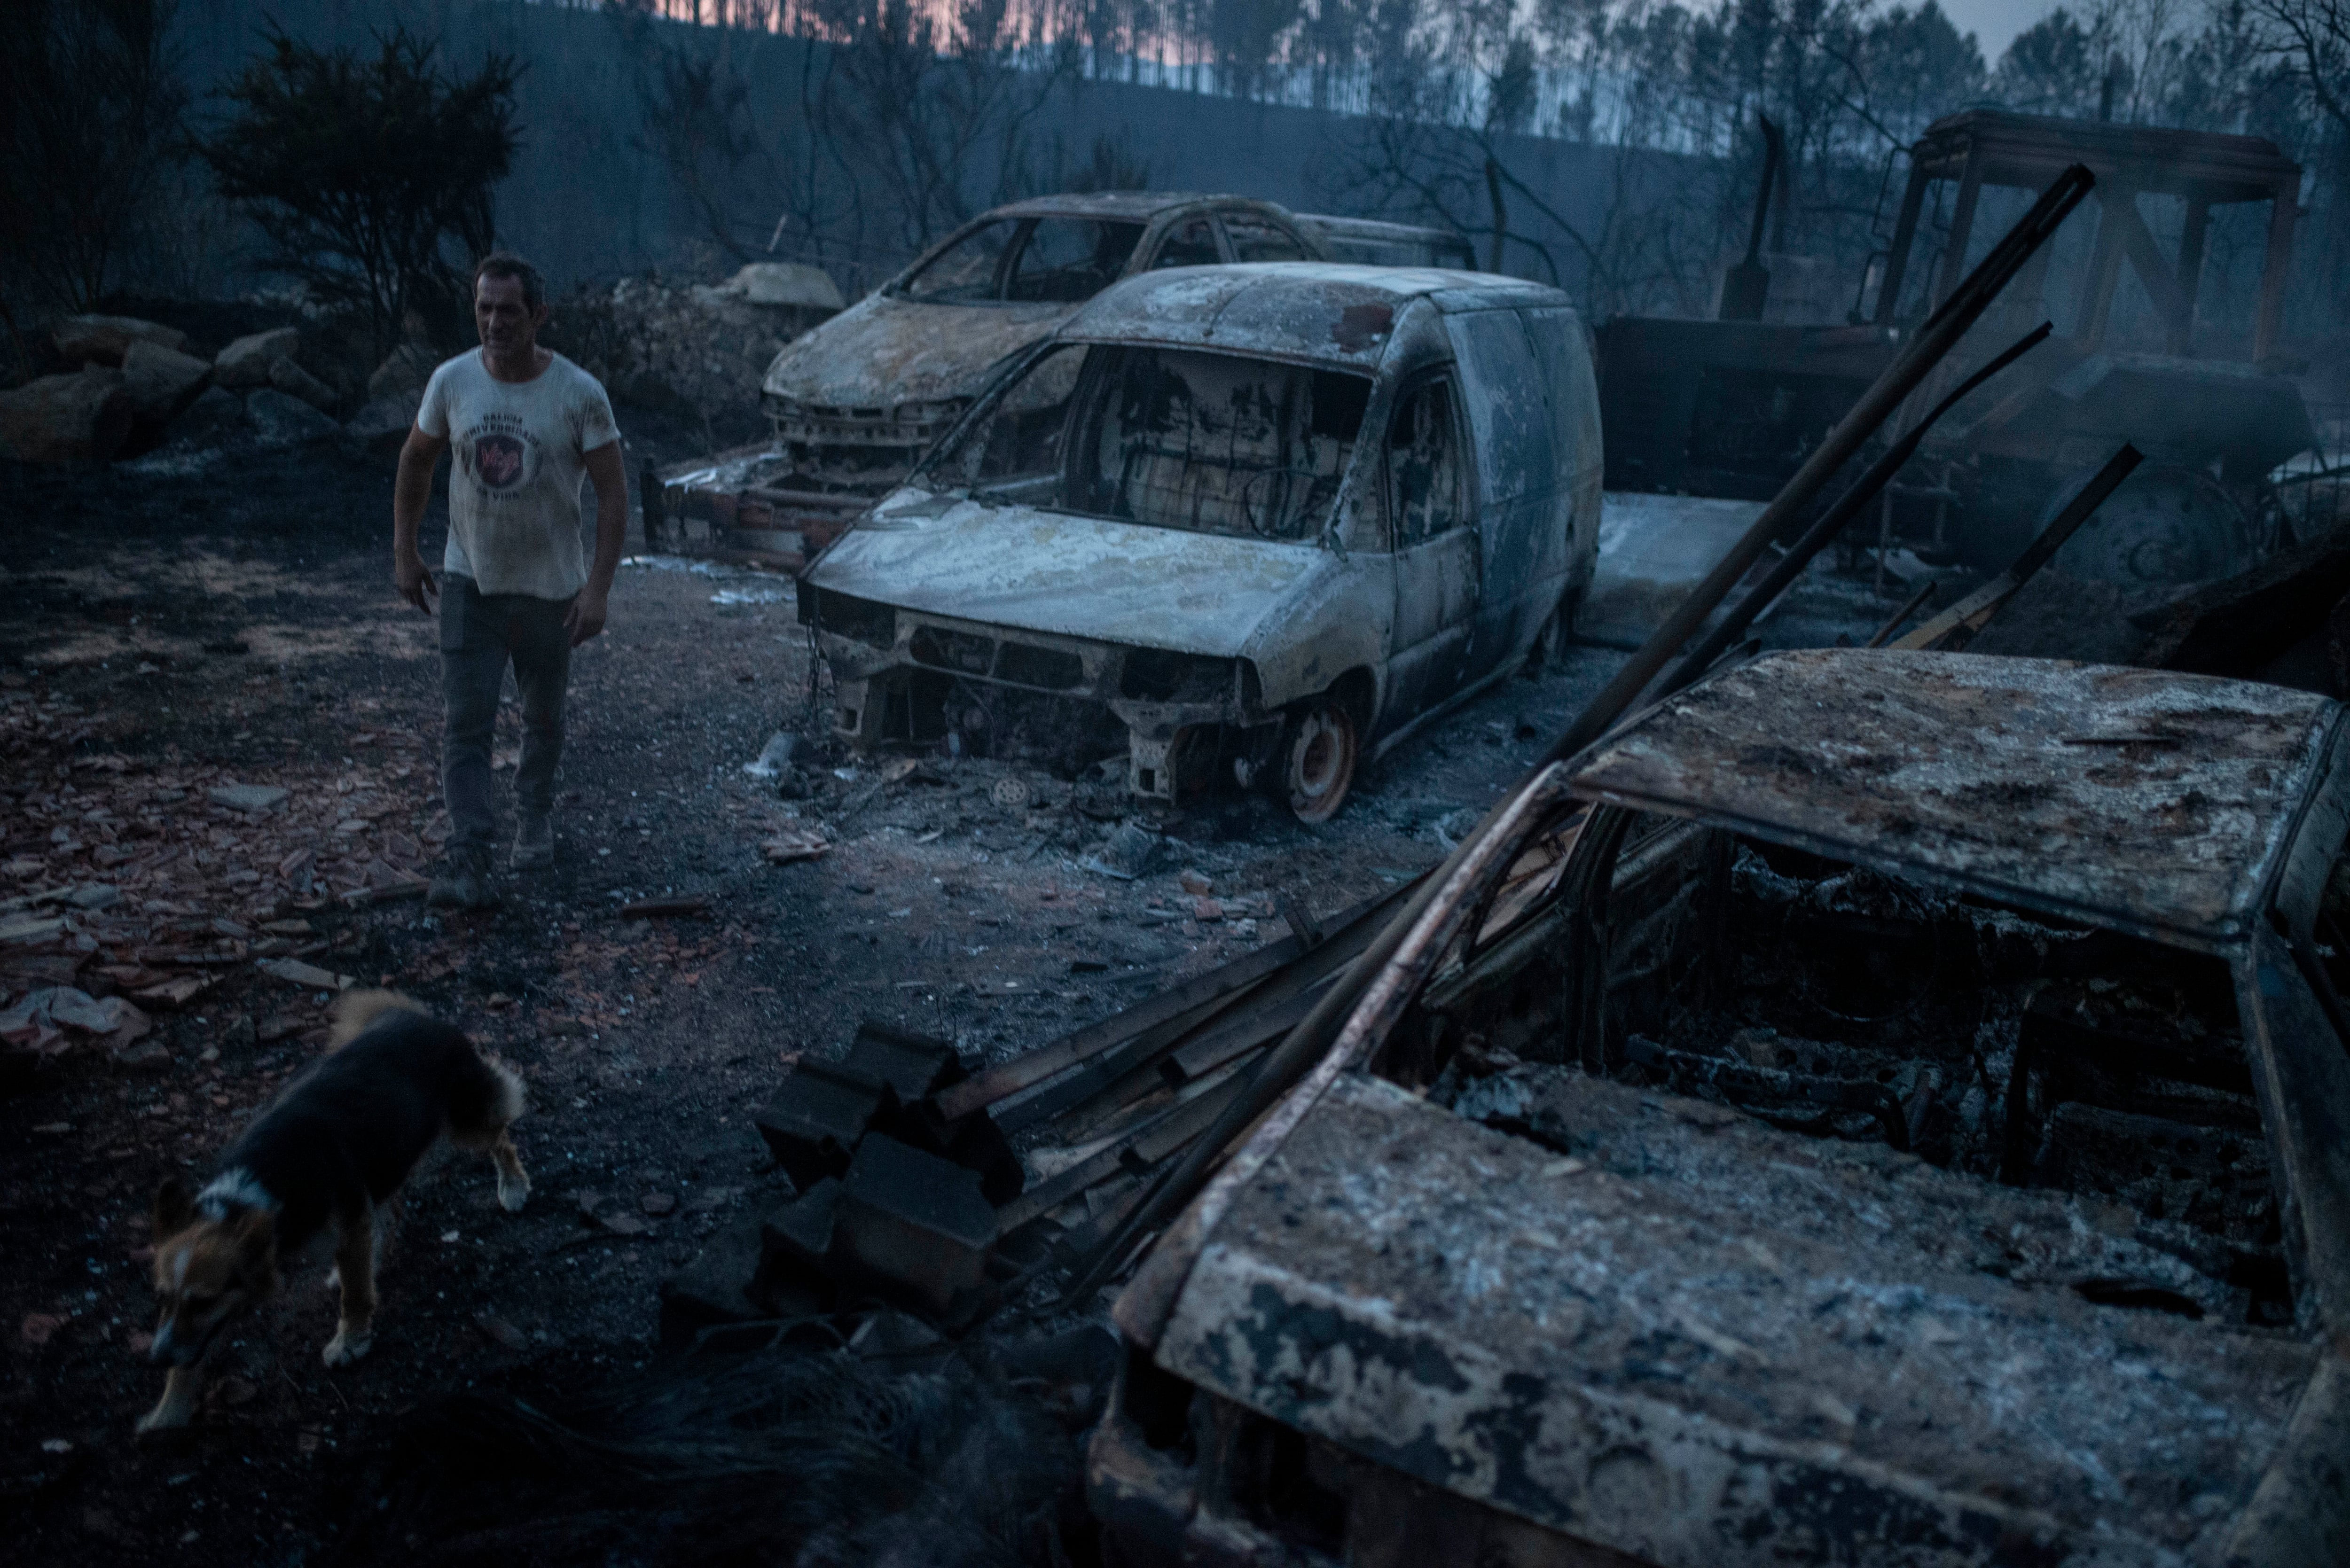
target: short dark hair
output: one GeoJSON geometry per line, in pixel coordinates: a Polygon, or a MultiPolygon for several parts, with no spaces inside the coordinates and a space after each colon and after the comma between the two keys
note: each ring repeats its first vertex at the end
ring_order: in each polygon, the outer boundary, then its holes
{"type": "Polygon", "coordinates": [[[518,279],[522,284],[526,306],[535,311],[545,304],[545,287],[543,276],[534,265],[517,254],[499,250],[482,257],[473,267],[473,283],[476,293],[481,278],[487,276],[518,279]]]}

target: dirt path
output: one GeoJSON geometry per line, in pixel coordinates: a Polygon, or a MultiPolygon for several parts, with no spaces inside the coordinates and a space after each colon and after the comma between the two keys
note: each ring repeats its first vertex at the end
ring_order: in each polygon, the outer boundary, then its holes
{"type": "Polygon", "coordinates": [[[355,1497],[352,1461],[420,1402],[535,1364],[572,1376],[640,1366],[651,1354],[659,1282],[756,1189],[775,1182],[748,1118],[795,1053],[832,1053],[870,1015],[1000,1060],[1279,934],[1276,891],[1328,913],[1432,862],[1613,669],[1619,655],[1582,649],[1539,680],[1510,680],[1366,779],[1339,822],[1309,830],[1259,798],[1232,798],[1169,820],[1159,863],[1130,883],[1079,868],[1126,807],[1114,792],[984,760],[932,758],[904,780],[837,758],[805,772],[794,800],[742,770],[773,730],[796,727],[806,689],[806,650],[783,580],[632,565],[615,589],[612,629],[577,655],[556,869],[508,882],[495,914],[443,919],[410,896],[438,834],[438,665],[429,623],[390,597],[380,527],[389,510],[389,466],[315,449],[206,473],[5,474],[26,522],[0,543],[0,800],[9,895],[90,884],[120,891],[48,944],[0,950],[9,1001],[65,977],[88,994],[121,993],[152,1022],[103,1041],[66,1030],[0,1096],[1,1494],[16,1518],[0,1558],[29,1562],[291,1563],[330,1557],[355,1497]],[[412,1183],[370,1358],[330,1376],[317,1360],[332,1315],[321,1265],[291,1273],[282,1297],[228,1347],[197,1430],[150,1451],[130,1436],[161,1381],[138,1357],[153,1310],[144,1269],[150,1194],[166,1174],[203,1174],[233,1130],[324,1042],[324,992],[257,969],[286,958],[424,999],[523,1070],[533,1101],[518,1138],[537,1186],[526,1213],[499,1213],[485,1168],[452,1158],[412,1183]],[[821,858],[773,866],[758,846],[781,833],[816,833],[831,846],[821,858]],[[655,896],[705,898],[705,916],[630,919],[625,903],[655,896]],[[229,784],[283,787],[286,802],[257,815],[212,802],[229,784]],[[1177,885],[1184,870],[1211,880],[1204,901],[1177,885]]]}

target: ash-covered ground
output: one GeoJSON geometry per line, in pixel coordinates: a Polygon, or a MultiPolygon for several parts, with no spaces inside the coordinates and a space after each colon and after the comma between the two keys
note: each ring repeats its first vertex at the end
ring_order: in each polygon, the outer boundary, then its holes
{"type": "MultiPolygon", "coordinates": [[[[819,751],[782,789],[743,771],[775,731],[808,732],[808,656],[785,577],[650,562],[622,570],[608,632],[576,655],[556,869],[507,880],[496,913],[445,917],[410,895],[438,836],[439,664],[432,624],[394,599],[389,583],[390,462],[328,445],[78,472],[0,469],[0,811],[9,898],[60,886],[114,888],[75,919],[83,949],[0,951],[8,1002],[63,977],[91,996],[122,995],[149,1023],[101,1036],[66,1029],[0,1082],[0,1560],[307,1563],[399,1555],[405,1543],[383,1468],[421,1413],[494,1387],[546,1401],[631,1386],[654,1360],[658,1283],[745,1202],[779,1183],[749,1118],[797,1054],[837,1052],[868,1016],[1003,1060],[1281,934],[1276,893],[1328,914],[1430,865],[1568,721],[1623,655],[1576,648],[1554,670],[1501,685],[1367,774],[1335,824],[1301,827],[1268,798],[1236,794],[1154,821],[1166,838],[1153,867],[1128,882],[1081,867],[1134,806],[1107,784],[983,758],[929,755],[910,774],[819,751]],[[516,1138],[537,1186],[525,1213],[501,1213],[485,1165],[452,1156],[419,1173],[388,1263],[373,1354],[334,1374],[318,1361],[334,1310],[323,1261],[301,1270],[217,1360],[206,1408],[185,1438],[141,1449],[131,1429],[161,1385],[140,1355],[153,1313],[145,1271],[151,1193],[168,1174],[201,1174],[241,1123],[324,1044],[325,992],[256,967],[287,960],[413,994],[521,1069],[533,1102],[516,1138]],[[212,802],[224,784],[283,787],[286,802],[257,815],[212,802]],[[623,905],[657,896],[705,898],[703,915],[628,919],[623,905]],[[764,842],[825,842],[820,857],[771,864],[764,842]]],[[[1820,569],[1771,622],[1776,642],[1865,636],[1889,605],[1820,569]]],[[[629,471],[691,451],[626,409],[629,471]]],[[[878,1538],[839,1536],[816,1562],[874,1560],[878,1538]]],[[[671,1560],[671,1553],[597,1549],[592,1561],[671,1560]]]]}

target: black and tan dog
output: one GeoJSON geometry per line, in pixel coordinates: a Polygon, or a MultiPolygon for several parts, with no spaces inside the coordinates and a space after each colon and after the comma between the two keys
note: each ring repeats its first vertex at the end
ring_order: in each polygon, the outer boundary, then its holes
{"type": "Polygon", "coordinates": [[[199,1392],[199,1365],[225,1324],[274,1293],[281,1266],[331,1224],[340,1302],[339,1327],[323,1353],[330,1367],[358,1360],[371,1345],[380,1208],[392,1199],[421,1156],[444,1132],[454,1145],[486,1152],[496,1163],[499,1202],[509,1211],[523,1208],[530,1186],[507,1131],[523,1111],[523,1085],[512,1069],[478,1053],[464,1034],[391,992],[348,993],[338,1005],[331,1052],[301,1073],[224,1153],[216,1178],[192,1197],[176,1178],[164,1183],[156,1199],[154,1277],[162,1312],[150,1356],[171,1368],[161,1400],[139,1424],[141,1433],[182,1427],[190,1420],[199,1392]]]}

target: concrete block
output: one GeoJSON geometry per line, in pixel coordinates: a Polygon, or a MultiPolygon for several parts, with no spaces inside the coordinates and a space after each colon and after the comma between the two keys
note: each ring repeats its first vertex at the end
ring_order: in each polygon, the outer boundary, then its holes
{"type": "Polygon", "coordinates": [[[773,1156],[803,1192],[847,1170],[851,1156],[890,1096],[886,1086],[833,1064],[803,1062],[792,1068],[767,1106],[756,1114],[754,1120],[773,1156]]]}
{"type": "Polygon", "coordinates": [[[877,1132],[864,1138],[843,1182],[834,1215],[834,1254],[841,1270],[886,1292],[905,1296],[931,1312],[950,1316],[970,1303],[983,1287],[996,1233],[995,1210],[983,1196],[978,1174],[877,1132]]]}

